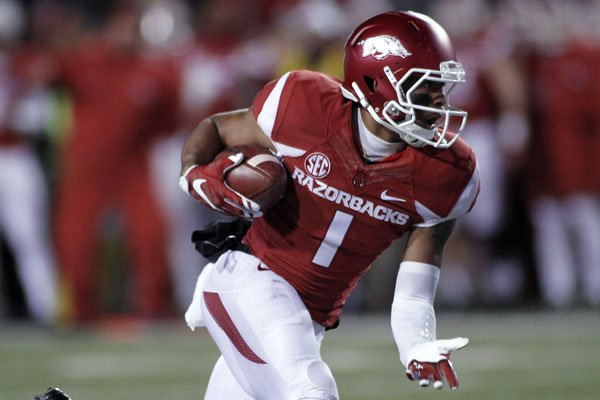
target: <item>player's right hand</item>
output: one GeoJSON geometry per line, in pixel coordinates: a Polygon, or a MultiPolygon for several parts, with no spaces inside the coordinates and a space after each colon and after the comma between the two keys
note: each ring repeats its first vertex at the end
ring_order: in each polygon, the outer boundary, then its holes
{"type": "Polygon", "coordinates": [[[406,372],[408,378],[419,382],[420,386],[426,387],[433,383],[433,387],[438,390],[443,388],[444,384],[444,376],[451,390],[457,389],[459,385],[457,376],[449,357],[452,352],[461,348],[467,345],[469,341],[467,338],[458,337],[453,339],[439,340],[418,344],[414,346],[409,350],[407,359],[409,360],[406,372]]]}
{"type": "Polygon", "coordinates": [[[212,162],[206,165],[195,165],[187,169],[184,174],[180,177],[179,184],[182,190],[199,202],[219,212],[238,217],[245,218],[255,218],[263,215],[258,204],[250,199],[229,187],[226,183],[224,178],[227,171],[237,166],[243,161],[244,157],[242,153],[234,153],[227,156],[222,156],[218,157],[212,162]]]}

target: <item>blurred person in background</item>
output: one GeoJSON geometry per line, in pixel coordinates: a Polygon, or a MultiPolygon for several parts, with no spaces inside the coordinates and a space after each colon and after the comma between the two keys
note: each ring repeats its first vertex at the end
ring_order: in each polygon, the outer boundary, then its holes
{"type": "Polygon", "coordinates": [[[26,306],[29,316],[38,323],[47,324],[54,322],[58,309],[57,273],[49,233],[49,195],[47,178],[36,150],[36,143],[45,132],[49,110],[48,93],[43,83],[26,73],[30,56],[22,47],[21,38],[25,25],[25,14],[19,3],[9,0],[1,0],[0,5],[0,233],[6,240],[15,262],[16,274],[22,287],[26,306]]]}
{"type": "Polygon", "coordinates": [[[479,167],[483,183],[480,192],[478,206],[457,224],[456,233],[451,240],[452,245],[447,254],[446,278],[439,289],[440,301],[449,305],[463,307],[481,301],[491,304],[501,304],[520,298],[525,276],[524,266],[521,254],[504,254],[497,245],[510,214],[511,200],[508,196],[513,194],[507,186],[511,181],[511,174],[520,170],[529,135],[527,86],[522,68],[516,59],[514,39],[507,31],[490,4],[485,0],[445,0],[431,3],[430,12],[447,29],[455,44],[458,59],[468,73],[469,79],[466,84],[458,86],[452,93],[452,98],[456,105],[469,113],[469,120],[463,136],[479,157],[479,167]]]}
{"type": "Polygon", "coordinates": [[[278,76],[292,69],[309,69],[321,71],[340,78],[343,74],[342,64],[344,36],[349,27],[346,11],[339,3],[333,0],[301,0],[287,8],[279,9],[273,22],[274,36],[279,40],[277,64],[275,74],[278,76]]]}
{"type": "MultiPolygon", "coordinates": [[[[156,188],[167,216],[170,231],[169,244],[169,254],[173,279],[174,299],[179,309],[185,310],[194,291],[196,278],[203,267],[208,261],[190,246],[190,232],[211,221],[223,219],[223,215],[206,208],[198,208],[181,190],[173,190],[173,177],[179,174],[181,148],[185,139],[196,126],[199,121],[216,112],[237,107],[249,80],[254,79],[254,74],[248,72],[248,60],[243,58],[244,45],[250,39],[259,19],[258,8],[250,6],[255,0],[247,1],[245,7],[239,7],[239,2],[232,0],[208,0],[188,6],[180,2],[168,1],[154,1],[145,11],[143,19],[153,26],[162,24],[158,17],[174,19],[173,30],[170,38],[161,43],[153,43],[168,51],[176,61],[177,67],[181,72],[180,95],[180,119],[177,130],[172,136],[160,139],[152,151],[152,169],[157,183],[156,188]]],[[[272,70],[267,73],[272,77],[272,70]]]]}
{"type": "Polygon", "coordinates": [[[531,216],[534,229],[534,245],[540,292],[544,303],[556,308],[564,308],[584,304],[595,306],[600,305],[600,170],[598,159],[600,147],[600,38],[597,20],[600,10],[600,1],[574,1],[566,2],[545,0],[527,2],[512,1],[507,4],[506,10],[513,25],[511,30],[522,39],[527,52],[533,97],[532,102],[535,121],[529,156],[529,186],[531,216]]]}
{"type": "Polygon", "coordinates": [[[131,285],[126,286],[129,310],[136,318],[163,318],[171,313],[170,280],[167,255],[167,225],[153,185],[149,161],[150,149],[157,138],[173,132],[177,123],[179,79],[173,64],[156,53],[145,53],[140,38],[140,5],[132,1],[115,2],[99,30],[87,34],[71,48],[60,48],[45,59],[49,80],[68,91],[72,102],[72,126],[61,149],[57,178],[54,230],[58,259],[63,270],[71,306],[70,317],[74,323],[85,323],[97,319],[100,314],[99,270],[106,268],[99,256],[99,237],[108,220],[112,235],[122,235],[126,250],[125,263],[129,268],[131,285]]]}

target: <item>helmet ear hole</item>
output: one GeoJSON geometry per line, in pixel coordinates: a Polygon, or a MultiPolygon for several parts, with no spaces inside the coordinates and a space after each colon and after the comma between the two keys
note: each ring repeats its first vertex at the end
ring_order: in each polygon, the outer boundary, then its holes
{"type": "Polygon", "coordinates": [[[377,90],[377,83],[374,79],[369,76],[366,76],[366,74],[363,78],[365,82],[366,85],[371,93],[375,93],[377,90]]]}

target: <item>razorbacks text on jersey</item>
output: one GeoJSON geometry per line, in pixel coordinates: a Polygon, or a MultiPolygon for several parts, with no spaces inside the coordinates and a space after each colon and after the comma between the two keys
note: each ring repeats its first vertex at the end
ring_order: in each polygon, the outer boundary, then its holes
{"type": "Polygon", "coordinates": [[[342,97],[339,80],[320,73],[305,71],[293,71],[266,85],[254,100],[253,110],[258,123],[284,157],[284,164],[291,178],[284,198],[274,207],[266,211],[264,217],[255,220],[244,240],[254,254],[273,271],[287,280],[298,292],[315,321],[329,327],[336,323],[347,297],[374,260],[393,242],[414,226],[431,226],[467,213],[473,205],[477,196],[479,185],[475,156],[466,143],[459,139],[450,149],[442,150],[428,146],[421,148],[409,147],[379,163],[365,163],[355,144],[353,130],[353,113],[357,112],[353,102],[342,97]]]}

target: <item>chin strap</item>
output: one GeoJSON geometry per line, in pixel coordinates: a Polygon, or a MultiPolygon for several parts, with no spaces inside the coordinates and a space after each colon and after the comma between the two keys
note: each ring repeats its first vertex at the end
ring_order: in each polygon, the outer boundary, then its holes
{"type": "MultiPolygon", "coordinates": [[[[434,138],[434,129],[429,129],[423,128],[414,123],[410,123],[402,126],[398,131],[398,133],[402,139],[410,145],[414,147],[425,147],[428,143],[420,139],[421,137],[430,141],[434,138]]],[[[406,119],[411,119],[408,115],[406,119]]]]}
{"type": "Polygon", "coordinates": [[[368,109],[372,109],[371,105],[370,104],[356,82],[352,82],[352,87],[359,98],[357,100],[363,108],[368,109]]]}

